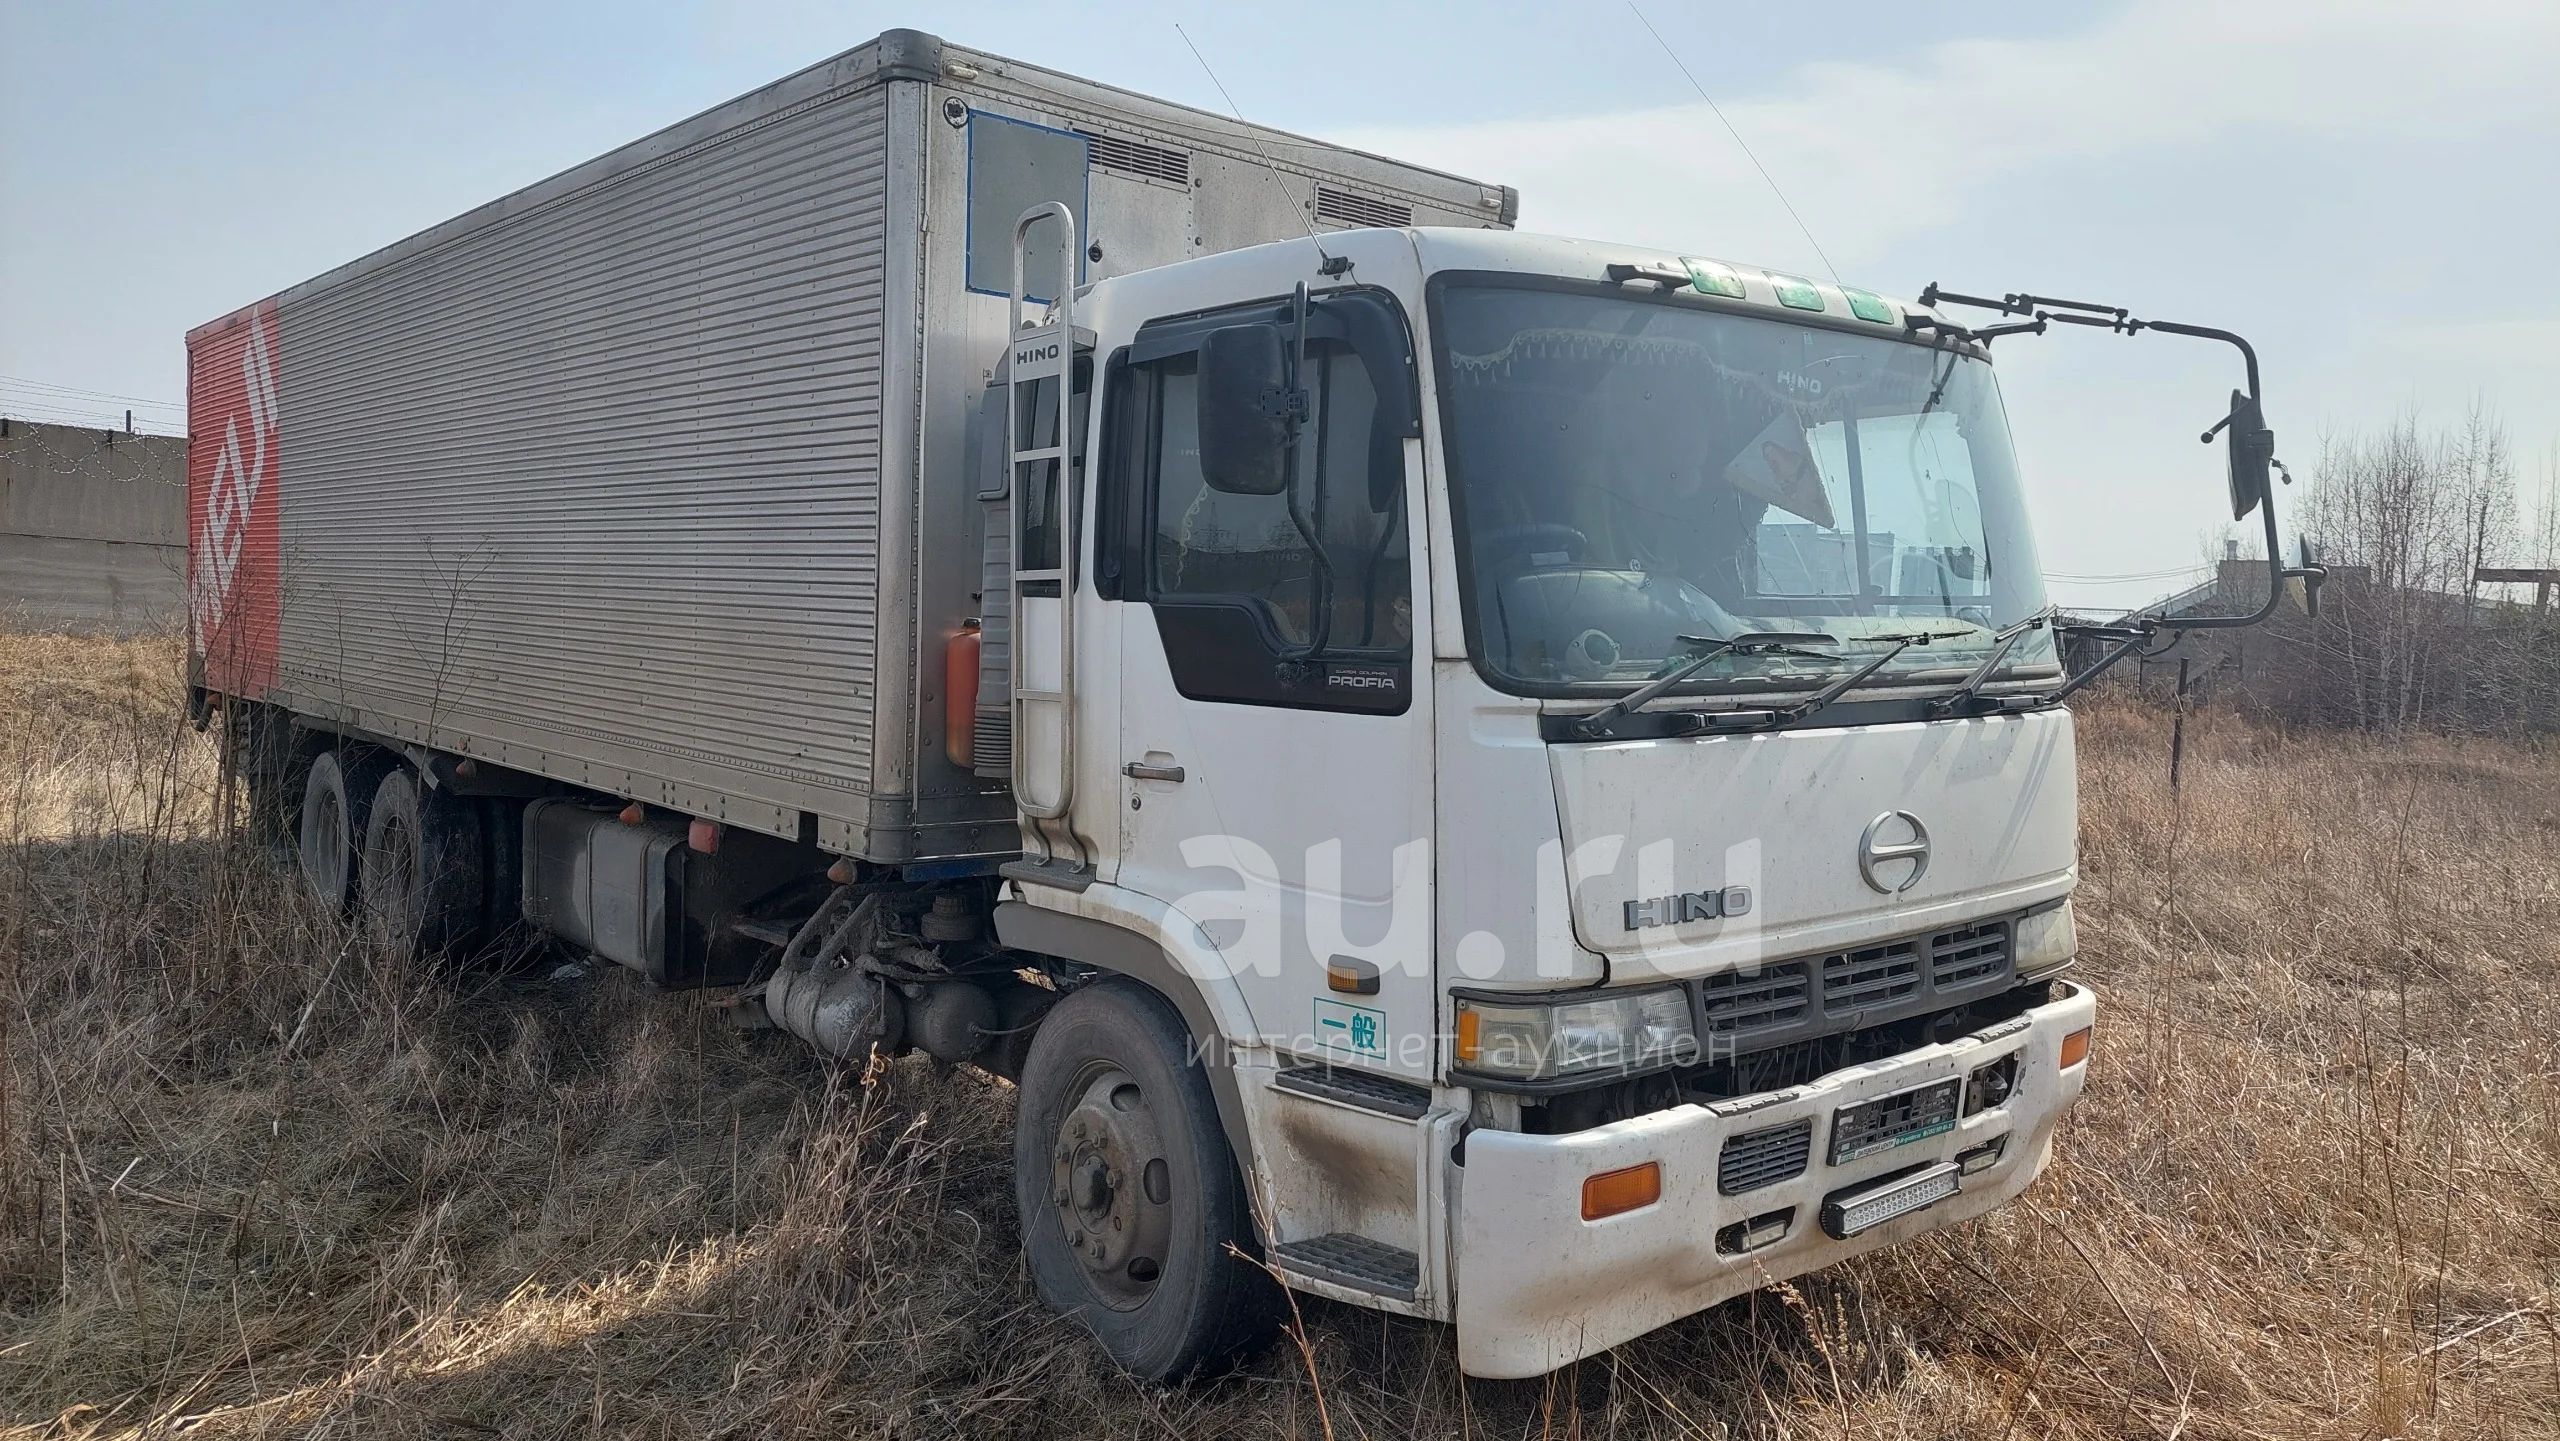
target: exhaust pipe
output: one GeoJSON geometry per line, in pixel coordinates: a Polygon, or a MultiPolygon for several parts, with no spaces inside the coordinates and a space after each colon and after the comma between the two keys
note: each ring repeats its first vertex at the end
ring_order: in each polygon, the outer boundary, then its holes
{"type": "Polygon", "coordinates": [[[761,996],[764,1009],[772,1024],[833,1056],[865,1060],[875,1048],[884,1054],[896,1053],[904,1037],[904,1006],[897,992],[867,965],[883,898],[877,893],[857,899],[849,888],[835,892],[794,936],[761,996]]]}

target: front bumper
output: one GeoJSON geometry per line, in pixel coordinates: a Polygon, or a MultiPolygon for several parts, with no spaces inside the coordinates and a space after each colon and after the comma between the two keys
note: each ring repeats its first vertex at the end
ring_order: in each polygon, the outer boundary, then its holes
{"type": "Polygon", "coordinates": [[[1460,1362],[1471,1376],[1534,1377],[1761,1286],[1981,1214],[2017,1196],[2046,1164],[2058,1120],[2082,1090],[2086,1067],[2059,1068],[2062,1040],[2093,1022],[2094,998],[2084,987],[2057,981],[2055,999],[1987,1031],[1826,1075],[1801,1087],[1714,1105],[1685,1105],[1576,1133],[1551,1137],[1477,1129],[1466,1139],[1453,1267],[1460,1362]],[[2021,1055],[2017,1085],[2005,1103],[1959,1119],[1948,1133],[1829,1165],[1831,1119],[1840,1108],[1968,1073],[2013,1051],[2021,1055]],[[2006,1140],[1998,1161],[1960,1179],[1954,1195],[1845,1239],[1834,1239],[1820,1222],[1824,1198],[1958,1156],[1996,1139],[2006,1140]],[[1720,1194],[1717,1174],[1727,1138],[1801,1119],[1812,1121],[1810,1155],[1802,1175],[1738,1195],[1720,1194]],[[1661,1164],[1661,1198],[1651,1206],[1592,1222],[1581,1218],[1584,1178],[1650,1161],[1661,1164]],[[1784,1239],[1738,1254],[1719,1253],[1718,1231],[1780,1210],[1793,1212],[1784,1239]]]}

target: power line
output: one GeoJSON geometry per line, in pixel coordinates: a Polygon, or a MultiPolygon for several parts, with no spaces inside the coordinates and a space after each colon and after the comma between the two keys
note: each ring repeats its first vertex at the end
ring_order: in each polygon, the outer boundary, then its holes
{"type": "Polygon", "coordinates": [[[4,385],[90,399],[112,400],[144,407],[184,409],[183,402],[161,400],[68,386],[0,373],[0,385],[4,385]]]}
{"type": "Polygon", "coordinates": [[[128,433],[125,414],[40,404],[24,404],[0,398],[0,419],[31,425],[47,425],[86,431],[112,431],[120,434],[185,436],[182,423],[142,416],[134,417],[134,429],[128,433]]]}
{"type": "Polygon", "coordinates": [[[2199,564],[2174,569],[2131,573],[2081,573],[2043,572],[2045,580],[2072,583],[2100,583],[2163,580],[2202,574],[2208,567],[2199,564]]]}
{"type": "Polygon", "coordinates": [[[164,410],[142,406],[127,406],[116,402],[92,400],[80,397],[32,392],[19,393],[7,386],[0,386],[0,408],[41,408],[87,414],[113,414],[120,419],[129,409],[139,417],[163,423],[183,423],[185,415],[183,407],[164,410]]]}
{"type": "Polygon", "coordinates": [[[1809,243],[1836,284],[1843,284],[1835,266],[1771,173],[1750,148],[1737,129],[1659,32],[1632,0],[1627,0],[1628,7],[1720,122],[1775,195],[1809,243]]]}

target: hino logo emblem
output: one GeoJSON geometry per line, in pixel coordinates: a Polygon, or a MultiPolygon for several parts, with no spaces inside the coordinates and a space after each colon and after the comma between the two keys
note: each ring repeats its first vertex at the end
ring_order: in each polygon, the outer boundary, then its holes
{"type": "Polygon", "coordinates": [[[1752,893],[1748,888],[1736,886],[1714,890],[1676,894],[1623,902],[1622,912],[1625,929],[1633,930],[1744,916],[1751,910],[1752,893]]]}
{"type": "Polygon", "coordinates": [[[1890,895],[1909,890],[1927,873],[1931,846],[1928,830],[1918,817],[1907,811],[1891,810],[1877,816],[1866,828],[1859,843],[1858,862],[1861,875],[1867,885],[1879,893],[1890,895]],[[1910,870],[1896,884],[1879,871],[1899,862],[1910,862],[1910,870]],[[1898,829],[1907,830],[1907,839],[1886,841],[1886,833],[1898,829]]]}

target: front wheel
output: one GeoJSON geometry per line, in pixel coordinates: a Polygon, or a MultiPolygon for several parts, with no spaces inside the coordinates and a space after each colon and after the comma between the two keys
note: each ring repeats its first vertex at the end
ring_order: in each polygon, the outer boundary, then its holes
{"type": "Polygon", "coordinates": [[[1176,1379],[1267,1339],[1276,1321],[1277,1285],[1261,1268],[1244,1190],[1218,1123],[1214,1099],[1177,1012],[1159,996],[1133,983],[1113,979],[1075,991],[1057,1005],[1034,1034],[1022,1074],[1014,1150],[1015,1180],[1027,1261],[1044,1302],[1088,1327],[1119,1366],[1146,1379],[1176,1379]]]}

